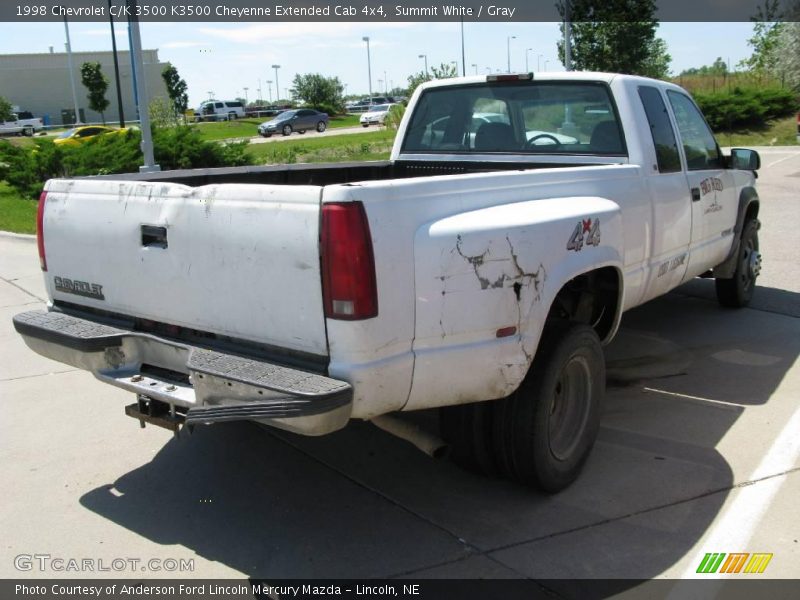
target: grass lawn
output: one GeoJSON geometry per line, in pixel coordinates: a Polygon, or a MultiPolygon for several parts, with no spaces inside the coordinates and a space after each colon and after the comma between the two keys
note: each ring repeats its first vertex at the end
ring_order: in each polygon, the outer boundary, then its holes
{"type": "Polygon", "coordinates": [[[251,158],[254,164],[281,164],[307,162],[325,162],[383,160],[388,159],[394,139],[394,131],[384,130],[365,133],[302,139],[298,136],[297,141],[284,141],[249,145],[246,151],[251,158]]]}
{"type": "MultiPolygon", "coordinates": [[[[252,118],[238,119],[233,121],[211,122],[203,122],[191,125],[198,128],[201,133],[203,138],[207,140],[217,140],[241,138],[248,138],[258,135],[257,128],[261,123],[271,120],[270,116],[262,118],[252,118]]],[[[328,127],[332,129],[343,127],[351,127],[359,125],[359,117],[355,115],[348,115],[344,116],[337,116],[330,119],[328,127]]]]}
{"type": "Polygon", "coordinates": [[[36,233],[36,224],[37,202],[20,197],[16,190],[8,185],[5,181],[0,181],[0,230],[18,233],[36,233]]]}
{"type": "Polygon", "coordinates": [[[797,130],[796,117],[790,117],[769,122],[765,127],[749,129],[741,129],[729,132],[723,130],[715,132],[716,138],[720,145],[729,147],[766,146],[797,146],[797,130]]]}

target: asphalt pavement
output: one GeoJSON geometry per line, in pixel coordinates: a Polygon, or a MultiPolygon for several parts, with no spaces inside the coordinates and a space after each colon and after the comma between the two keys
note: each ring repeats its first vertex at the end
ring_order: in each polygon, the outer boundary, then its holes
{"type": "MultiPolygon", "coordinates": [[[[0,235],[0,489],[4,489],[0,577],[165,577],[179,575],[196,577],[637,578],[709,577],[695,573],[705,553],[772,553],[762,578],[794,578],[800,576],[800,472],[800,269],[797,225],[800,219],[800,148],[763,148],[760,177],[763,271],[750,309],[722,310],[714,299],[712,280],[697,280],[626,314],[617,340],[606,349],[609,383],[599,440],[578,483],[555,497],[543,495],[508,482],[471,475],[445,460],[434,460],[366,422],[322,438],[305,438],[244,423],[200,427],[177,438],[155,426],[142,429],[122,412],[133,396],[29,351],[11,325],[13,314],[43,306],[44,295],[35,242],[27,237],[0,235]],[[153,568],[91,573],[15,568],[15,556],[35,554],[110,562],[116,558],[193,560],[193,571],[183,573],[153,568]]],[[[416,415],[423,426],[433,426],[434,414],[416,415]]]]}

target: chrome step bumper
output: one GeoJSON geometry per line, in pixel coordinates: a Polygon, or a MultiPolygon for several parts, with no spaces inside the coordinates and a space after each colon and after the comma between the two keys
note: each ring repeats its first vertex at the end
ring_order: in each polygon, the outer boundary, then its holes
{"type": "Polygon", "coordinates": [[[98,379],[129,391],[186,409],[185,424],[198,424],[240,420],[254,420],[306,435],[321,435],[342,428],[350,418],[353,390],[349,383],[317,374],[260,360],[198,347],[146,333],[120,328],[58,312],[30,311],[13,317],[14,327],[31,349],[44,356],[92,372],[98,379]],[[144,365],[189,376],[172,379],[157,370],[152,374],[144,365]]]}

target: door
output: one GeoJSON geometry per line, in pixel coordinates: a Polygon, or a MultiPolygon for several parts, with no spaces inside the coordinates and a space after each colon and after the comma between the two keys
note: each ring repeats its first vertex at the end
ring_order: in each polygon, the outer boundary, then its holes
{"type": "Polygon", "coordinates": [[[650,129],[652,144],[652,159],[644,162],[643,168],[653,203],[653,219],[651,231],[652,247],[647,267],[645,289],[640,301],[646,301],[664,293],[680,284],[685,274],[692,229],[692,210],[685,172],[682,165],[675,131],[661,90],[654,86],[639,86],[638,93],[650,129]]]}
{"type": "Polygon", "coordinates": [[[722,155],[714,136],[697,106],[686,94],[669,89],[667,94],[681,140],[692,204],[692,221],[688,265],[683,279],[688,280],[719,264],[725,259],[730,246],[730,238],[722,234],[736,220],[737,202],[732,174],[725,169],[722,155]]]}

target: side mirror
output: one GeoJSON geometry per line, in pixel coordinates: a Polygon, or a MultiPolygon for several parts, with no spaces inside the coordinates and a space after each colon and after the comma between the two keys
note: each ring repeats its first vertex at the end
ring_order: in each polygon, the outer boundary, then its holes
{"type": "Polygon", "coordinates": [[[748,149],[734,148],[731,152],[731,163],[731,169],[756,171],[761,167],[760,155],[756,151],[748,149]]]}

